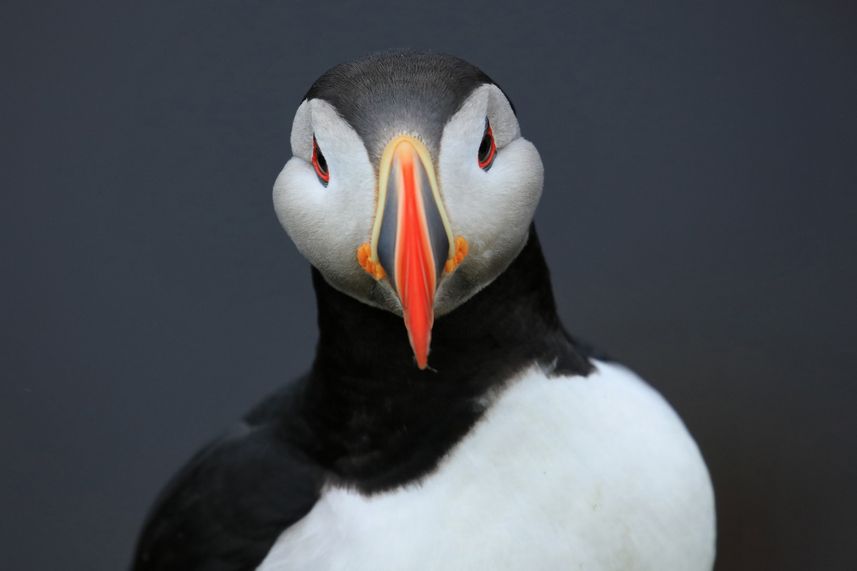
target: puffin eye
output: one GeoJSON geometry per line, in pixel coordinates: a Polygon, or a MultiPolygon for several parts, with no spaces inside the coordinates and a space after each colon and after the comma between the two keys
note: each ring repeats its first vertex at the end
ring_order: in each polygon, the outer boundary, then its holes
{"type": "Polygon", "coordinates": [[[320,181],[325,187],[328,185],[330,178],[327,162],[318,145],[315,136],[313,136],[312,164],[320,181]]]}
{"type": "Polygon", "coordinates": [[[495,158],[497,149],[492,130],[487,118],[486,121],[484,134],[478,150],[477,158],[479,167],[486,171],[491,167],[495,158]]]}

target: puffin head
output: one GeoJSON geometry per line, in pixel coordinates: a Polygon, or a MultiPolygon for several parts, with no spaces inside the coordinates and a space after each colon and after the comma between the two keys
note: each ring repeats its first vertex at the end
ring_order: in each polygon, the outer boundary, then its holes
{"type": "Polygon", "coordinates": [[[314,83],[295,113],[291,134],[292,155],[274,183],[274,205],[279,220],[300,251],[332,287],[360,301],[402,316],[418,368],[427,367],[433,318],[452,311],[500,275],[524,247],[543,183],[543,166],[535,146],[522,137],[514,109],[502,90],[475,66],[451,56],[426,53],[400,52],[372,56],[331,68],[314,83]]]}

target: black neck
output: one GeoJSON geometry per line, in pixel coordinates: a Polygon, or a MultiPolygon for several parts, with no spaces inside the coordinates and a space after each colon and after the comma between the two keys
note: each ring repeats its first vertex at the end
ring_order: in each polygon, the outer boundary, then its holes
{"type": "Polygon", "coordinates": [[[313,268],[313,280],[317,296],[320,337],[315,362],[307,383],[302,414],[313,437],[307,451],[336,476],[366,491],[388,488],[420,476],[432,469],[447,450],[469,429],[483,411],[479,398],[491,387],[500,384],[525,367],[537,362],[556,374],[587,374],[592,366],[564,330],[557,315],[548,271],[534,227],[525,247],[502,275],[456,310],[435,320],[429,359],[430,371],[417,369],[401,317],[367,305],[334,289],[313,268]]]}

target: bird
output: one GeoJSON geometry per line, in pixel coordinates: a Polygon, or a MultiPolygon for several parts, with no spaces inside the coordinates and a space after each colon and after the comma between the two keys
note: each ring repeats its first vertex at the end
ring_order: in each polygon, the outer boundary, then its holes
{"type": "Polygon", "coordinates": [[[269,396],[196,454],[165,487],[144,523],[131,564],[134,571],[169,570],[495,570],[708,571],[714,565],[716,537],[714,491],[704,459],[681,419],[660,394],[627,367],[568,333],[558,314],[548,268],[533,220],[544,187],[544,166],[536,146],[522,136],[516,111],[503,89],[477,67],[457,57],[428,51],[398,50],[367,55],[329,69],[314,82],[296,109],[290,136],[291,154],[273,186],[276,217],[309,265],[317,303],[318,342],[310,370],[269,396]]]}

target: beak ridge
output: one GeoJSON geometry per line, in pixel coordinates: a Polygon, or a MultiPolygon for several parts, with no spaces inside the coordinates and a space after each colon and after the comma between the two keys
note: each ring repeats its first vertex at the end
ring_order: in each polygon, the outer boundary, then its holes
{"type": "Polygon", "coordinates": [[[391,158],[386,182],[384,211],[377,245],[379,262],[388,272],[401,303],[405,325],[418,367],[423,370],[427,367],[434,316],[434,301],[437,283],[449,251],[449,242],[432,183],[433,167],[411,138],[400,138],[390,143],[391,158]]]}
{"type": "Polygon", "coordinates": [[[357,258],[361,266],[376,279],[388,278],[400,301],[409,340],[417,365],[421,369],[427,369],[434,315],[434,304],[438,281],[444,271],[452,272],[466,253],[466,243],[462,237],[454,240],[440,194],[431,156],[426,147],[417,139],[404,135],[391,140],[383,152],[379,169],[378,203],[371,242],[358,247],[357,258]]]}

